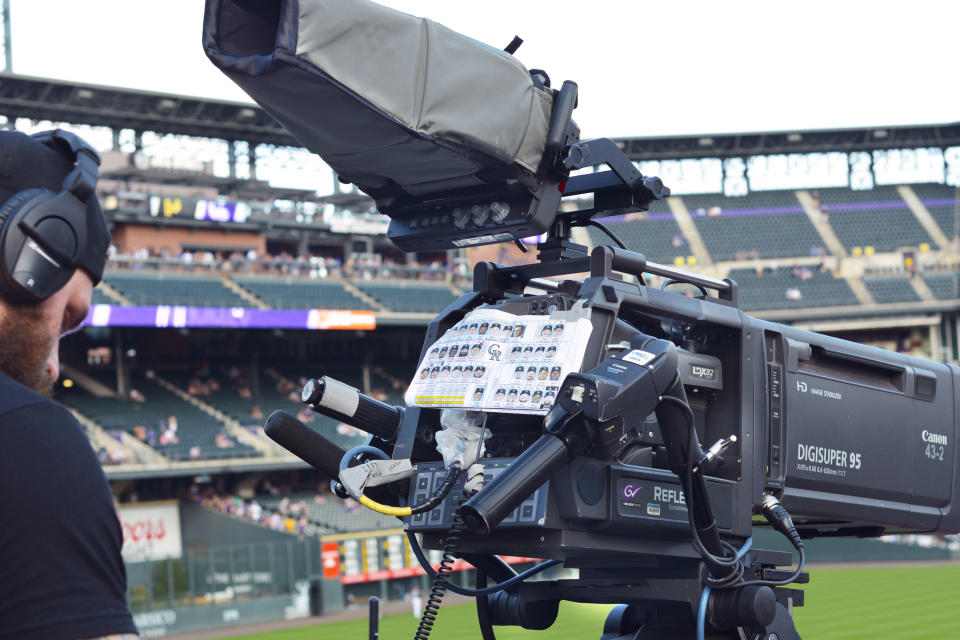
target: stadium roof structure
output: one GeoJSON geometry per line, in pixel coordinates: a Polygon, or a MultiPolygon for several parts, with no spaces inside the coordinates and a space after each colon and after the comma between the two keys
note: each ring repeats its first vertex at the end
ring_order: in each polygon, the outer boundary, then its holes
{"type": "Polygon", "coordinates": [[[316,190],[280,187],[273,187],[267,181],[252,179],[242,179],[230,177],[223,177],[195,171],[150,167],[138,167],[130,166],[101,172],[100,179],[133,182],[144,182],[152,184],[175,185],[189,184],[193,186],[215,187],[222,193],[228,193],[239,199],[264,200],[278,199],[298,201],[307,200],[316,200],[316,190]]]}
{"type": "Polygon", "coordinates": [[[693,158],[725,158],[764,155],[870,151],[900,148],[917,148],[934,147],[943,149],[960,145],[960,122],[949,124],[852,128],[828,130],[807,130],[734,134],[631,138],[618,138],[614,140],[632,161],[671,160],[693,158]]]}
{"type": "Polygon", "coordinates": [[[24,118],[111,127],[116,130],[128,128],[133,130],[231,140],[241,140],[259,144],[300,147],[299,143],[267,113],[254,104],[185,96],[33,77],[0,72],[0,113],[10,118],[24,118]]]}
{"type": "MultiPolygon", "coordinates": [[[[267,113],[253,103],[234,102],[26,76],[0,71],[0,114],[12,118],[25,118],[202,137],[246,141],[253,144],[301,147],[300,143],[267,113]]],[[[868,151],[880,149],[960,146],[960,122],[943,124],[726,134],[631,138],[615,138],[632,161],[694,158],[741,157],[776,154],[868,151]]]]}

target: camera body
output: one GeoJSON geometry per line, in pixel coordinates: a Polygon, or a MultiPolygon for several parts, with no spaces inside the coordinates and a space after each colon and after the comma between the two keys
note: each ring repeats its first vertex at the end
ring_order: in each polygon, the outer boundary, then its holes
{"type": "MultiPolygon", "coordinates": [[[[510,299],[495,287],[504,268],[489,264],[477,265],[476,292],[464,296],[431,323],[423,351],[478,304],[490,299],[496,309],[522,315],[569,308],[579,302],[591,310],[592,334],[582,366],[603,386],[626,341],[641,333],[671,341],[678,346],[679,373],[695,417],[698,441],[706,443],[737,436],[705,479],[707,490],[722,538],[739,540],[750,536],[765,491],[779,496],[803,536],[875,536],[897,532],[955,533],[960,530],[960,517],[952,503],[958,487],[956,394],[960,369],[753,318],[737,309],[735,282],[724,297],[693,298],[623,280],[611,267],[627,253],[599,247],[590,259],[591,274],[582,281],[564,280],[556,292],[510,299]]],[[[657,416],[617,411],[602,430],[607,436],[573,458],[486,535],[464,533],[459,550],[569,559],[608,557],[612,563],[630,553],[693,557],[684,493],[679,479],[670,469],[657,416]]],[[[435,451],[425,445],[439,425],[439,409],[408,408],[394,446],[393,458],[411,456],[420,470],[408,489],[413,504],[429,493],[444,473],[435,451]]],[[[486,425],[491,432],[484,463],[488,484],[543,434],[542,418],[490,413],[486,425]]],[[[427,546],[437,546],[452,525],[460,493],[454,489],[441,508],[406,520],[409,530],[425,534],[427,546]]],[[[586,263],[573,260],[566,269],[582,269],[586,263]]]]}

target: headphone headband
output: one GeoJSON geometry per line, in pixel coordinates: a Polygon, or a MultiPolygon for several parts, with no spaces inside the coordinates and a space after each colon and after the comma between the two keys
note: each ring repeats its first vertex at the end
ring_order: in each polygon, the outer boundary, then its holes
{"type": "Polygon", "coordinates": [[[14,168],[10,177],[15,183],[18,177],[22,184],[38,184],[36,170],[61,172],[62,162],[58,163],[42,148],[47,147],[72,160],[73,167],[62,180],[59,191],[43,188],[26,189],[10,196],[0,209],[0,293],[10,300],[31,303],[42,301],[63,287],[79,266],[89,272],[95,283],[101,278],[109,240],[109,233],[95,196],[95,191],[99,170],[100,154],[81,138],[73,133],[58,129],[29,136],[11,133],[10,160],[14,168]],[[18,174],[16,162],[21,157],[25,165],[18,174]]]}
{"type": "Polygon", "coordinates": [[[72,193],[82,202],[86,203],[94,193],[98,177],[101,160],[99,152],[74,133],[58,129],[32,134],[33,139],[73,158],[76,167],[64,178],[61,189],[72,193]]]}

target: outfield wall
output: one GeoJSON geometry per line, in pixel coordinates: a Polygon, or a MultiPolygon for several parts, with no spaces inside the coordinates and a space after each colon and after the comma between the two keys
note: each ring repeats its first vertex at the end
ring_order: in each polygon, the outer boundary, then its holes
{"type": "MultiPolygon", "coordinates": [[[[400,529],[310,537],[302,537],[274,531],[196,505],[181,505],[183,551],[180,557],[127,562],[128,602],[143,638],[162,637],[176,633],[291,619],[340,611],[350,603],[363,603],[372,595],[384,601],[401,599],[410,587],[417,583],[425,594],[430,589],[425,574],[411,555],[407,540],[400,529]]],[[[807,557],[810,564],[948,560],[950,550],[894,543],[875,539],[825,539],[806,541],[807,557]]],[[[760,527],[755,531],[754,547],[790,551],[789,546],[780,534],[760,527]]],[[[472,587],[473,573],[468,563],[457,561],[451,581],[472,587]]],[[[441,552],[427,551],[431,564],[439,564],[441,552]]],[[[517,565],[528,565],[530,558],[506,558],[517,565]]]]}

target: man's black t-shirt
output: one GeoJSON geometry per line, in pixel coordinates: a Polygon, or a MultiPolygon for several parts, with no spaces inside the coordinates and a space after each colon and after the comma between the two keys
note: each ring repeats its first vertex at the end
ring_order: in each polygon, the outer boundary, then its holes
{"type": "Polygon", "coordinates": [[[107,481],[87,439],[73,416],[63,407],[0,373],[0,640],[67,640],[137,632],[125,601],[126,582],[125,569],[121,557],[122,534],[107,481]]]}

